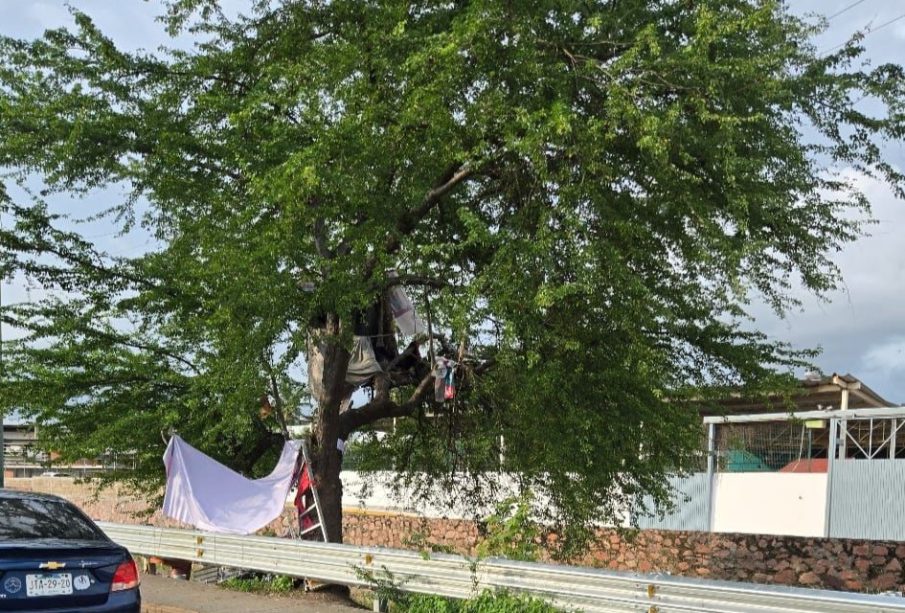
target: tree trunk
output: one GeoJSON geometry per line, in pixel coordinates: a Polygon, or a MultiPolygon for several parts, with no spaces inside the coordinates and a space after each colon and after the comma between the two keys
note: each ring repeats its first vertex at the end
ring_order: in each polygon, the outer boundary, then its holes
{"type": "Polygon", "coordinates": [[[345,381],[349,358],[349,353],[340,341],[340,326],[337,318],[328,316],[319,347],[323,357],[323,394],[317,410],[312,436],[311,460],[315,484],[317,489],[328,542],[342,543],[342,486],[340,478],[342,454],[337,447],[340,430],[339,426],[340,406],[350,390],[345,381]]]}
{"type": "MultiPolygon", "coordinates": [[[[342,527],[342,485],[340,476],[342,457],[336,446],[336,436],[319,437],[317,432],[321,428],[315,428],[314,442],[317,446],[311,458],[315,484],[317,489],[327,542],[342,544],[343,540],[342,527]],[[332,446],[328,441],[333,440],[332,446]]],[[[320,591],[326,590],[338,596],[348,598],[351,592],[350,587],[343,585],[319,586],[320,591]]],[[[338,420],[334,419],[330,425],[322,430],[328,432],[336,430],[338,420]]]]}
{"type": "Polygon", "coordinates": [[[342,498],[343,490],[340,475],[342,458],[341,454],[336,448],[335,438],[332,448],[326,447],[320,447],[322,441],[317,441],[318,447],[317,451],[312,454],[312,466],[326,535],[329,542],[338,543],[343,543],[342,524],[342,498]]]}

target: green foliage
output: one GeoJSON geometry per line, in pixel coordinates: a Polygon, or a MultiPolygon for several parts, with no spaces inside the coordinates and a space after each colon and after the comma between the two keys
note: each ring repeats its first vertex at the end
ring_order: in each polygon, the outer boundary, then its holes
{"type": "Polygon", "coordinates": [[[231,578],[223,581],[220,585],[228,589],[244,592],[259,593],[286,593],[295,589],[297,580],[293,577],[282,575],[265,575],[256,577],[243,577],[231,578]]]}
{"type": "Polygon", "coordinates": [[[866,66],[857,39],[826,56],[810,42],[819,29],[770,0],[469,2],[465,3],[254,0],[243,17],[230,20],[209,0],[168,1],[165,26],[197,37],[193,49],[130,53],[117,48],[86,14],[73,10],[73,25],[29,42],[0,37],[0,165],[8,170],[1,195],[0,274],[41,288],[36,301],[2,305],[2,319],[21,333],[4,341],[0,413],[15,409],[41,423],[47,445],[68,460],[118,451],[136,459],[136,472],[108,475],[156,492],[163,478],[161,431],[172,427],[216,459],[254,476],[270,470],[281,441],[278,418],[292,420],[309,397],[303,371],[310,331],[322,332],[330,349],[330,397],[317,409],[315,433],[336,438],[395,417],[394,434],[362,443],[362,464],[405,471],[398,483],[416,501],[430,497],[487,502],[503,469],[546,502],[534,511],[577,545],[596,525],[648,495],[661,506],[670,498],[663,472],[694,468],[701,435],[696,405],[734,388],[773,390],[810,357],[751,330],[747,304],[759,296],[781,313],[794,306],[793,282],[820,295],[840,282],[829,255],[857,237],[870,210],[850,171],[883,178],[902,196],[904,177],[881,157],[878,142],[902,138],[905,81],[900,65],[866,66]],[[366,407],[338,414],[351,335],[361,311],[380,302],[391,284],[392,267],[436,335],[421,355],[462,356],[455,401],[435,403],[425,363],[400,367],[393,337],[381,336],[390,372],[366,407]],[[154,239],[150,251],[111,256],[81,232],[81,221],[100,218],[127,232],[140,228],[154,239]],[[854,104],[866,94],[877,102],[878,114],[866,117],[854,104]],[[259,397],[267,392],[284,409],[260,414],[259,397]]]}
{"type": "Polygon", "coordinates": [[[452,599],[438,596],[424,595],[413,595],[404,603],[395,603],[393,609],[407,613],[425,613],[429,612],[446,613],[458,613],[461,609],[459,601],[452,599]]]}
{"type": "Polygon", "coordinates": [[[462,601],[435,596],[417,595],[410,596],[405,603],[399,606],[398,610],[405,613],[557,613],[563,611],[538,598],[516,595],[506,592],[498,592],[486,591],[473,598],[462,601]]]}
{"type": "Polygon", "coordinates": [[[378,570],[368,568],[358,567],[354,568],[357,578],[367,584],[373,591],[376,597],[379,601],[396,603],[400,606],[404,606],[412,596],[404,592],[402,588],[404,581],[398,580],[385,566],[378,570]]]}
{"type": "Polygon", "coordinates": [[[560,610],[543,600],[528,596],[511,594],[505,591],[486,590],[471,598],[464,600],[407,592],[403,590],[405,582],[398,579],[385,567],[378,571],[356,567],[356,573],[359,579],[364,581],[370,586],[378,600],[389,603],[391,612],[408,613],[556,613],[560,610]]]}
{"type": "Polygon", "coordinates": [[[496,556],[514,560],[534,562],[538,560],[541,548],[541,531],[536,521],[532,519],[532,497],[526,494],[520,497],[508,499],[497,505],[495,512],[484,520],[484,539],[478,544],[477,552],[480,557],[496,556]]]}

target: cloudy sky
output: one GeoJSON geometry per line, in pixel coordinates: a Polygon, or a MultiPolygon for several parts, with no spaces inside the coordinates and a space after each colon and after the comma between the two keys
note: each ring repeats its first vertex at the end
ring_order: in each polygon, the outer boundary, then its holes
{"type": "MultiPolygon", "coordinates": [[[[895,200],[888,188],[864,177],[854,176],[871,199],[876,224],[870,228],[870,234],[834,257],[844,276],[844,287],[821,301],[803,294],[804,307],[780,320],[765,308],[755,307],[756,326],[776,339],[787,341],[798,347],[821,347],[823,352],[817,363],[825,372],[853,373],[892,403],[905,403],[905,214],[905,203],[895,200]]],[[[151,49],[171,43],[154,17],[161,11],[159,2],[148,0],[0,0],[0,33],[22,38],[37,37],[44,29],[72,23],[67,3],[90,14],[99,27],[123,47],[151,49]]],[[[864,44],[872,64],[903,60],[902,50],[905,46],[905,0],[787,0],[788,9],[797,13],[817,13],[830,17],[830,28],[815,41],[819,50],[832,50],[857,30],[868,31],[864,44]]],[[[116,254],[133,254],[149,247],[149,239],[138,232],[121,238],[103,224],[82,229],[105,249],[116,254]]],[[[26,299],[32,291],[18,281],[2,286],[4,301],[26,299]]],[[[888,159],[901,169],[905,164],[905,145],[891,142],[885,148],[888,159]]],[[[230,0],[229,6],[242,6],[240,0],[230,0]]]]}
{"type": "MultiPolygon", "coordinates": [[[[905,202],[897,201],[886,186],[864,177],[855,177],[870,198],[876,223],[868,230],[870,235],[852,244],[833,258],[843,273],[844,283],[842,288],[821,301],[803,294],[804,308],[780,320],[765,309],[756,309],[758,328],[776,338],[790,342],[799,347],[821,347],[824,351],[816,363],[826,372],[850,372],[893,404],[905,403],[905,236],[905,202]]],[[[867,57],[874,65],[890,62],[902,62],[905,45],[905,0],[787,0],[788,9],[800,13],[818,13],[831,17],[828,30],[816,40],[818,50],[830,50],[846,40],[855,30],[869,31],[863,42],[867,57]]],[[[905,143],[888,143],[885,149],[888,159],[900,169],[905,167],[905,143]]]]}

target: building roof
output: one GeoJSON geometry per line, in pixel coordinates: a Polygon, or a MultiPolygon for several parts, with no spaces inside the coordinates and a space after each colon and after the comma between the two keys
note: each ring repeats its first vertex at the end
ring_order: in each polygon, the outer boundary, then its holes
{"type": "Polygon", "coordinates": [[[868,408],[883,408],[897,406],[878,394],[850,373],[841,375],[835,373],[829,376],[821,376],[807,377],[799,381],[798,390],[787,397],[781,394],[777,394],[764,398],[755,399],[746,397],[739,393],[714,402],[714,406],[707,407],[701,410],[702,415],[765,413],[791,411],[798,411],[840,409],[843,401],[843,392],[848,391],[847,408],[851,409],[868,408]]]}

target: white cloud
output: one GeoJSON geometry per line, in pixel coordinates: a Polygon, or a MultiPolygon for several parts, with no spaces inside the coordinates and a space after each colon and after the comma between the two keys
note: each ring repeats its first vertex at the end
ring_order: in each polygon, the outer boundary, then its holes
{"type": "Polygon", "coordinates": [[[888,376],[905,374],[905,336],[900,336],[892,338],[883,344],[874,346],[870,349],[862,356],[861,361],[865,368],[873,372],[883,373],[888,376]]]}

